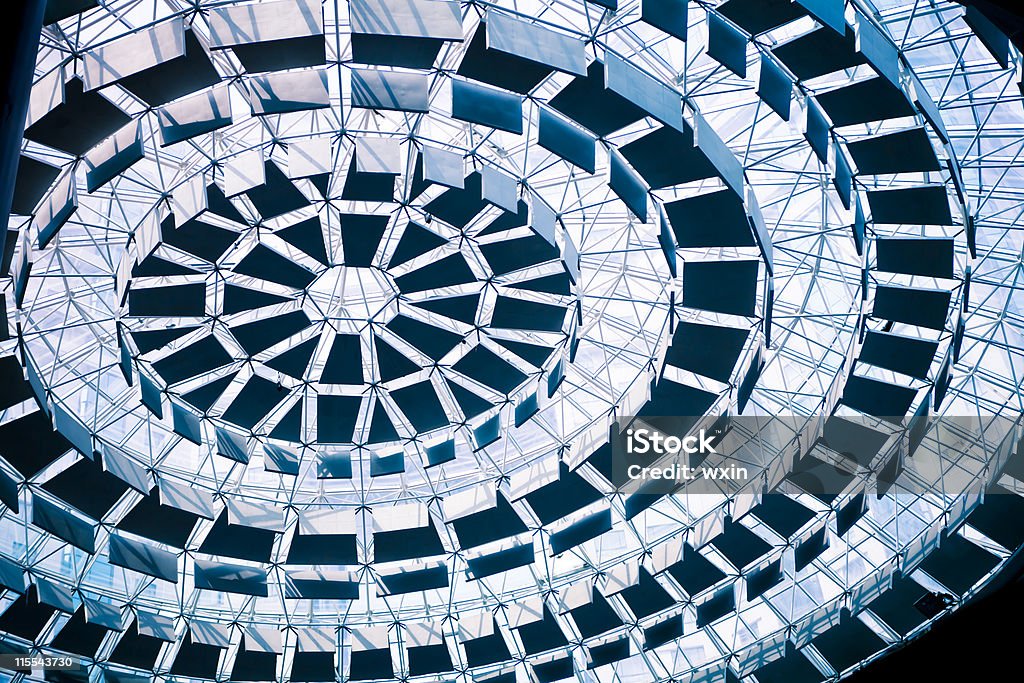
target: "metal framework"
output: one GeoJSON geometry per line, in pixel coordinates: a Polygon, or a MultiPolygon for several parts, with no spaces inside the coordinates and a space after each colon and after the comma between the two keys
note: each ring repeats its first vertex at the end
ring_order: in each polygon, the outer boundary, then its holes
{"type": "Polygon", "coordinates": [[[10,226],[0,419],[0,638],[5,652],[70,653],[79,664],[69,680],[468,681],[818,681],[839,678],[930,626],[986,583],[1024,540],[1022,422],[1022,166],[1021,57],[984,17],[942,1],[742,0],[526,0],[458,3],[439,0],[113,0],[49,2],[10,226]],[[739,493],[639,498],[611,484],[609,427],[630,415],[690,415],[700,425],[743,416],[777,440],[747,454],[756,474],[739,493]],[[841,420],[865,420],[880,443],[862,463],[828,444],[841,420]],[[814,493],[801,478],[811,464],[832,462],[847,478],[834,494],[814,493]],[[868,483],[881,470],[898,476],[878,495],[868,483]]]}

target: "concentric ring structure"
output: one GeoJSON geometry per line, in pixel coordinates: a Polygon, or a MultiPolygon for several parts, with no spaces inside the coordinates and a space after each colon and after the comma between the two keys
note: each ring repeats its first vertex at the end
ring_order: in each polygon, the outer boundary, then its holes
{"type": "Polygon", "coordinates": [[[73,671],[47,673],[48,680],[173,681],[733,681],[802,683],[837,679],[920,633],[987,584],[1024,540],[1024,455],[1021,451],[1023,116],[1018,54],[984,17],[945,1],[863,0],[504,0],[455,3],[438,0],[50,0],[38,58],[8,240],[0,424],[0,650],[73,657],[73,671]],[[742,492],[714,495],[627,496],[612,485],[609,429],[617,417],[684,415],[703,425],[751,417],[791,430],[780,448],[758,449],[742,492]],[[861,443],[878,443],[863,463],[846,462],[841,490],[815,496],[801,477],[810,464],[840,460],[820,436],[843,417],[877,422],[861,443]],[[954,440],[938,434],[941,417],[975,418],[983,428],[954,440]],[[875,492],[865,481],[880,468],[895,482],[875,492]]]}

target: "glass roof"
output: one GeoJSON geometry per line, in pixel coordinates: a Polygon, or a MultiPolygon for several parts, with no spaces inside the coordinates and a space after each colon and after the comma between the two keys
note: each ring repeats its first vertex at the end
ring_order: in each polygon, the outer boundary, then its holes
{"type": "Polygon", "coordinates": [[[984,18],[951,3],[727,0],[721,3],[553,0],[458,3],[439,0],[128,0],[52,3],[39,51],[11,229],[11,276],[5,288],[11,340],[0,343],[5,392],[0,419],[0,638],[13,645],[74,654],[81,674],[120,680],[563,680],[817,681],[846,671],[918,633],[985,584],[1020,543],[1024,453],[1020,444],[1021,296],[1020,57],[984,18]],[[637,497],[614,485],[610,438],[631,415],[688,417],[749,440],[743,461],[754,473],[740,491],[637,497]],[[868,424],[854,440],[879,443],[864,463],[835,444],[837,425],[868,424]],[[833,462],[844,477],[834,492],[807,485],[811,465],[833,462]],[[890,486],[868,486],[883,471],[890,486]]]}

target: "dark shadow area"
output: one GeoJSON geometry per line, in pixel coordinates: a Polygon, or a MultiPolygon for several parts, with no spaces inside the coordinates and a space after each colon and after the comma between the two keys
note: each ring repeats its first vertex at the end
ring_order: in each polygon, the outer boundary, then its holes
{"type": "Polygon", "coordinates": [[[972,680],[1007,680],[1010,673],[1017,668],[1012,656],[1020,646],[1019,630],[1012,626],[1024,605],[1024,553],[1019,549],[1006,567],[981,594],[953,614],[942,619],[927,633],[850,676],[847,680],[851,683],[873,683],[879,681],[950,680],[960,671],[970,669],[972,680]]]}
{"type": "Polygon", "coordinates": [[[1024,5],[1018,0],[956,0],[959,4],[975,8],[1004,33],[1008,36],[1013,44],[1020,50],[1024,51],[1024,5]]]}

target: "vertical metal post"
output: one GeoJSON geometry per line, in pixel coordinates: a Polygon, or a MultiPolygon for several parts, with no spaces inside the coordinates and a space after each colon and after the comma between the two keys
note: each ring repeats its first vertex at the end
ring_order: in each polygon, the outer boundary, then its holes
{"type": "Polygon", "coordinates": [[[21,0],[6,5],[4,9],[4,20],[0,24],[0,79],[3,83],[0,93],[0,255],[4,252],[19,160],[41,32],[46,0],[21,0]]]}

